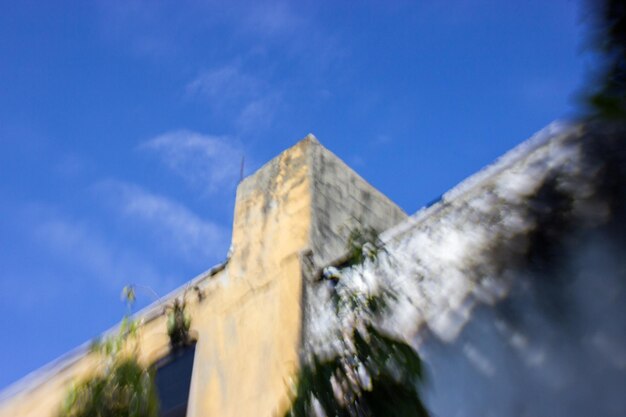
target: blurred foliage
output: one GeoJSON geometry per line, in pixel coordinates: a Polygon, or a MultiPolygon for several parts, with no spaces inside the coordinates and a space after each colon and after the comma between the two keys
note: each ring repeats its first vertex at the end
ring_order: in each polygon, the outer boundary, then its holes
{"type": "Polygon", "coordinates": [[[186,307],[185,294],[180,301],[177,297],[173,302],[173,303],[165,308],[167,316],[167,331],[169,336],[172,349],[177,349],[187,345],[191,342],[191,338],[189,332],[191,322],[191,318],[186,311],[186,307]]]}
{"type": "MultiPolygon", "coordinates": [[[[326,280],[333,283],[331,298],[338,318],[343,324],[337,335],[338,346],[337,353],[330,357],[323,357],[313,354],[302,364],[293,391],[294,399],[285,416],[293,417],[316,416],[419,416],[429,416],[420,396],[419,388],[424,378],[422,363],[416,351],[407,343],[384,333],[376,325],[388,306],[388,300],[394,296],[386,292],[379,294],[367,294],[350,289],[341,282],[341,273],[337,268],[328,267],[323,275],[326,280]]],[[[365,232],[353,231],[348,240],[349,258],[344,267],[357,265],[368,260],[375,261],[381,244],[376,233],[372,229],[365,232]]]]}
{"type": "Polygon", "coordinates": [[[125,301],[129,309],[130,310],[136,299],[136,290],[134,285],[128,285],[123,288],[121,296],[123,301],[125,301]]]}
{"type": "Polygon", "coordinates": [[[375,260],[382,245],[377,232],[371,228],[364,229],[352,229],[348,237],[347,246],[348,253],[346,261],[340,266],[347,267],[362,264],[366,259],[375,260]]]}
{"type": "Polygon", "coordinates": [[[413,348],[405,343],[383,334],[369,324],[363,329],[354,329],[350,337],[351,349],[345,349],[345,353],[332,358],[324,359],[314,356],[312,362],[304,365],[300,371],[293,403],[286,416],[294,417],[319,415],[321,410],[325,416],[429,416],[420,396],[418,386],[423,378],[423,373],[421,360],[413,348]]]}
{"type": "MultiPolygon", "coordinates": [[[[91,348],[92,354],[97,356],[97,364],[91,377],[72,385],[66,396],[58,417],[155,417],[159,415],[159,407],[153,372],[140,364],[138,360],[138,335],[140,327],[139,323],[126,317],[122,321],[116,334],[94,342],[91,348]]],[[[123,294],[130,307],[134,301],[134,292],[131,287],[125,287],[123,294]]]]}
{"type": "MultiPolygon", "coordinates": [[[[72,385],[59,412],[57,417],[159,417],[159,401],[154,379],[154,370],[144,366],[138,361],[140,323],[125,316],[120,325],[117,333],[92,343],[91,353],[97,356],[97,364],[91,376],[80,382],[72,385]]],[[[163,310],[167,317],[166,324],[172,350],[186,346],[192,342],[189,332],[191,319],[186,310],[186,290],[181,299],[177,298],[163,310]]],[[[136,298],[135,286],[126,286],[122,291],[122,298],[126,303],[130,313],[136,298]]],[[[200,302],[202,294],[199,289],[195,287],[200,302]]]]}
{"type": "Polygon", "coordinates": [[[158,407],[158,398],[151,373],[141,366],[135,356],[124,356],[117,359],[109,371],[86,380],[72,387],[66,397],[62,410],[58,415],[62,417],[148,417],[159,416],[158,407]]]}
{"type": "Polygon", "coordinates": [[[590,117],[595,118],[613,120],[617,119],[626,120],[626,0],[587,0],[591,22],[591,48],[599,54],[601,61],[599,67],[593,77],[591,90],[584,96],[590,117]]]}

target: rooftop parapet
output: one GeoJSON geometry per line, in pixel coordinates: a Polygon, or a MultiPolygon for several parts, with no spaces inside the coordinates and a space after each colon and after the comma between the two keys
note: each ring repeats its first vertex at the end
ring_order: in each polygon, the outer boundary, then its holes
{"type": "MultiPolygon", "coordinates": [[[[321,145],[313,135],[309,135],[294,146],[280,154],[241,182],[237,190],[230,259],[225,264],[191,281],[205,294],[202,301],[194,299],[188,306],[192,321],[192,331],[197,337],[187,416],[260,416],[279,415],[289,404],[289,383],[299,367],[303,321],[303,286],[308,276],[345,252],[347,236],[356,228],[371,228],[381,232],[407,218],[403,211],[359,176],[337,157],[321,145]]],[[[54,416],[70,382],[89,375],[92,358],[84,348],[38,371],[8,389],[0,406],[0,416],[54,416]]],[[[162,305],[182,295],[189,285],[187,284],[165,297],[160,302],[139,312],[137,316],[146,320],[142,333],[141,356],[146,363],[153,363],[168,353],[168,342],[162,305]]]]}

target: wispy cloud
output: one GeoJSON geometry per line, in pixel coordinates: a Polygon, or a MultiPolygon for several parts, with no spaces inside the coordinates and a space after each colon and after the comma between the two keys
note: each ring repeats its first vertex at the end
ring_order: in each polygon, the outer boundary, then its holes
{"type": "Polygon", "coordinates": [[[203,72],[186,86],[187,92],[192,95],[200,95],[207,99],[214,105],[232,105],[241,100],[247,100],[259,95],[262,88],[262,82],[257,78],[242,72],[238,65],[230,64],[203,72]]]}
{"type": "Polygon", "coordinates": [[[95,186],[99,193],[104,194],[113,206],[120,210],[122,214],[134,223],[142,226],[156,237],[163,246],[171,253],[177,253],[191,261],[205,260],[213,262],[225,256],[228,243],[228,230],[218,224],[201,218],[181,204],[165,197],[151,193],[136,185],[118,181],[105,181],[95,186]]]}
{"type": "MultiPolygon", "coordinates": [[[[28,217],[32,238],[53,257],[57,270],[68,272],[68,278],[99,282],[102,287],[115,292],[128,283],[148,285],[159,293],[169,290],[182,278],[176,275],[180,267],[171,268],[171,263],[153,259],[165,253],[171,258],[195,268],[205,268],[226,257],[229,240],[229,230],[221,225],[201,218],[183,205],[163,196],[151,193],[139,186],[121,181],[108,180],[94,184],[93,191],[109,206],[117,210],[124,227],[109,230],[98,221],[61,214],[50,208],[32,208],[28,217]]],[[[29,305],[31,301],[24,298],[23,305],[29,305]]],[[[9,289],[4,285],[0,285],[0,289],[9,289]]]]}
{"type": "Polygon", "coordinates": [[[263,129],[269,127],[274,119],[275,113],[280,105],[281,101],[281,98],[279,94],[269,94],[247,103],[240,113],[236,120],[237,126],[244,132],[248,132],[259,129],[263,129]]]}
{"type": "Polygon", "coordinates": [[[207,135],[187,130],[175,130],[155,137],[141,144],[140,149],[156,153],[168,168],[191,184],[207,193],[213,193],[223,190],[231,190],[236,184],[239,174],[241,161],[244,154],[242,146],[233,138],[207,135]]]}
{"type": "Polygon", "coordinates": [[[59,217],[52,217],[41,221],[33,227],[35,238],[59,259],[84,274],[85,279],[97,279],[106,287],[116,291],[129,282],[140,282],[149,284],[157,288],[161,288],[171,286],[170,279],[158,273],[153,265],[145,259],[135,254],[126,247],[122,247],[106,239],[103,234],[87,223],[59,217]]]}
{"type": "Polygon", "coordinates": [[[189,83],[186,88],[187,94],[192,97],[199,97],[207,101],[213,110],[233,120],[237,128],[243,131],[249,131],[268,127],[271,123],[282,102],[282,96],[280,87],[270,82],[259,74],[253,75],[242,70],[238,64],[229,64],[211,69],[203,72],[189,83]]]}

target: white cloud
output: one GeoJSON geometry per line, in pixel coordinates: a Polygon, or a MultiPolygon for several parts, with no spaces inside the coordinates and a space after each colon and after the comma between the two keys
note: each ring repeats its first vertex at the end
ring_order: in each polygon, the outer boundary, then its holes
{"type": "Polygon", "coordinates": [[[140,145],[140,149],[151,151],[157,153],[168,168],[183,178],[191,184],[210,194],[221,190],[232,190],[235,186],[239,177],[240,165],[244,153],[242,147],[234,140],[227,137],[212,136],[186,130],[178,130],[165,133],[149,140],[140,145]]]}
{"type": "Polygon", "coordinates": [[[232,120],[238,129],[247,132],[268,127],[271,123],[282,102],[282,95],[280,87],[270,82],[258,74],[253,75],[242,70],[239,65],[229,64],[221,67],[211,69],[202,73],[187,85],[186,90],[190,96],[197,96],[207,100],[212,109],[223,116],[232,120]]]}
{"type": "MultiPolygon", "coordinates": [[[[205,268],[225,258],[229,241],[229,230],[216,223],[202,219],[184,206],[165,197],[151,193],[138,186],[118,181],[102,181],[92,188],[107,204],[119,211],[126,226],[121,234],[115,228],[108,230],[97,222],[76,219],[57,213],[49,208],[32,210],[29,216],[29,228],[34,239],[53,256],[56,271],[65,271],[68,275],[67,279],[95,280],[109,290],[117,291],[129,283],[148,285],[160,294],[173,288],[180,279],[169,263],[154,258],[166,253],[170,259],[177,257],[189,266],[205,268]]],[[[30,304],[31,300],[23,299],[24,309],[30,304]]]]}
{"type": "Polygon", "coordinates": [[[243,108],[236,120],[237,125],[242,131],[247,132],[269,127],[273,119],[276,110],[280,104],[280,95],[276,94],[271,94],[250,102],[243,108]]]}
{"type": "Polygon", "coordinates": [[[86,223],[73,221],[58,217],[53,217],[42,221],[33,227],[35,238],[42,243],[59,259],[77,269],[88,279],[94,278],[98,280],[105,286],[117,291],[130,282],[139,282],[148,284],[158,289],[171,287],[172,279],[159,274],[151,263],[131,251],[104,238],[102,234],[86,223]]]}
{"type": "Polygon", "coordinates": [[[237,101],[249,99],[259,94],[262,87],[261,81],[255,77],[242,72],[237,65],[228,64],[221,67],[212,69],[204,72],[187,85],[187,93],[200,95],[210,100],[213,105],[220,105],[235,104],[237,101]]]}
{"type": "Polygon", "coordinates": [[[167,250],[180,254],[190,261],[196,261],[206,259],[207,263],[216,261],[226,256],[229,234],[227,229],[215,223],[202,219],[184,206],[163,196],[153,194],[135,185],[117,181],[105,181],[96,186],[97,191],[103,193],[122,214],[134,222],[138,222],[158,238],[167,250]]]}

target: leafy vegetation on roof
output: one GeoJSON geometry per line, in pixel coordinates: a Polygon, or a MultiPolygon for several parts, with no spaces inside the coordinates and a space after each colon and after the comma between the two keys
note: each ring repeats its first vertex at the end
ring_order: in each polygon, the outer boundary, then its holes
{"type": "MultiPolygon", "coordinates": [[[[96,356],[96,364],[92,374],[81,382],[73,384],[66,395],[57,417],[159,417],[159,404],[152,370],[142,365],[138,360],[139,338],[140,323],[126,317],[122,320],[117,333],[102,340],[96,341],[92,344],[91,353],[96,356]]],[[[129,306],[135,301],[135,293],[133,287],[125,287],[123,295],[129,306]]]]}
{"type": "MultiPolygon", "coordinates": [[[[343,326],[337,335],[338,347],[334,355],[323,357],[314,353],[304,360],[293,389],[293,402],[285,417],[324,416],[352,417],[383,416],[408,416],[427,417],[428,413],[422,401],[419,389],[425,379],[421,359],[410,344],[386,333],[376,325],[385,310],[390,293],[366,294],[351,291],[342,285],[340,269],[330,267],[324,272],[323,278],[332,285],[332,302],[336,313],[347,325],[343,326]]],[[[367,261],[375,262],[377,252],[382,246],[374,231],[353,231],[348,240],[349,259],[343,264],[344,268],[353,267],[367,261]]]]}

